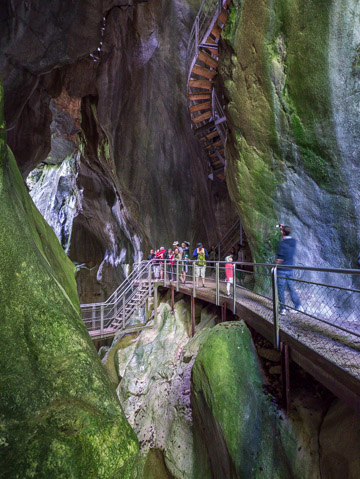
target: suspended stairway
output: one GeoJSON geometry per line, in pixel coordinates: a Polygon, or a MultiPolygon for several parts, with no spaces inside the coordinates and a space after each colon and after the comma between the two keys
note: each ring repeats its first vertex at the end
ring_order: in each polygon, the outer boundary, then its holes
{"type": "Polygon", "coordinates": [[[194,132],[201,142],[208,156],[212,171],[211,176],[225,181],[225,147],[227,132],[226,118],[221,104],[215,92],[214,83],[218,70],[218,45],[221,34],[228,17],[228,7],[231,0],[203,0],[191,32],[187,50],[186,63],[188,72],[187,85],[190,118],[194,132]]]}

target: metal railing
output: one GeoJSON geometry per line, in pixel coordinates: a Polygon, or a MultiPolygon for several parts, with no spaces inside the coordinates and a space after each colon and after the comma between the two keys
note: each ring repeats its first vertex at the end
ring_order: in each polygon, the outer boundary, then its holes
{"type": "Polygon", "coordinates": [[[225,257],[225,255],[229,253],[231,248],[238,243],[242,243],[242,238],[241,222],[239,218],[216,245],[215,249],[217,252],[219,260],[225,257]]]}
{"type": "Polygon", "coordinates": [[[226,3],[226,0],[203,0],[196,17],[190,35],[186,55],[186,69],[188,73],[188,82],[189,80],[192,69],[199,53],[199,46],[205,43],[223,7],[226,3]]]}
{"type": "Polygon", "coordinates": [[[120,318],[119,328],[125,328],[130,320],[136,306],[142,304],[151,292],[153,283],[160,284],[166,287],[173,284],[177,291],[184,287],[195,299],[200,290],[211,296],[213,302],[219,306],[223,298],[231,298],[232,309],[235,314],[238,303],[260,316],[269,324],[273,331],[274,347],[278,349],[281,331],[289,335],[360,380],[360,270],[321,268],[238,262],[207,261],[203,268],[193,260],[156,260],[144,261],[135,267],[131,276],[132,280],[116,290],[122,295],[112,295],[107,302],[82,305],[83,320],[89,331],[100,330],[105,332],[116,318],[120,318]],[[130,302],[134,303],[133,309],[127,308],[130,302]]]}
{"type": "Polygon", "coordinates": [[[105,302],[85,304],[81,305],[82,320],[90,333],[96,332],[99,336],[120,329],[124,329],[129,323],[136,308],[143,304],[152,291],[152,284],[149,278],[149,267],[148,262],[144,262],[137,264],[129,275],[123,282],[110,296],[105,302]]]}
{"type": "Polygon", "coordinates": [[[194,298],[201,289],[214,296],[216,304],[220,305],[221,297],[230,297],[234,314],[238,302],[263,318],[272,325],[274,347],[279,348],[280,332],[283,331],[360,380],[360,270],[354,270],[292,266],[239,262],[226,264],[224,261],[206,262],[205,273],[205,289],[202,285],[201,272],[195,261],[190,260],[186,261],[178,260],[173,267],[171,282],[169,275],[169,261],[163,261],[161,266],[162,276],[152,278],[166,286],[175,285],[177,290],[181,287],[189,287],[194,298]],[[284,291],[284,297],[280,302],[279,293],[282,287],[284,291]],[[300,304],[294,304],[292,299],[296,296],[300,304]]]}

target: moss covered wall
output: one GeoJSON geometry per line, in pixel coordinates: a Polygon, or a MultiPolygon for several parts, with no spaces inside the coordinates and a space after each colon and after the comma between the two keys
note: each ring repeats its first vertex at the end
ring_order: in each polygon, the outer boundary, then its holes
{"type": "MultiPolygon", "coordinates": [[[[8,479],[33,477],[42,478],[125,478],[130,476],[121,472],[136,456],[138,448],[137,438],[126,420],[114,391],[81,320],[74,276],[74,269],[49,226],[45,222],[31,201],[13,157],[6,145],[2,113],[0,113],[0,312],[1,330],[0,343],[0,450],[1,476],[8,479]]],[[[1,103],[3,98],[1,89],[0,94],[1,103]]]]}
{"type": "Polygon", "coordinates": [[[279,221],[289,223],[294,229],[294,236],[302,237],[297,261],[303,263],[355,265],[355,253],[359,246],[359,225],[357,220],[360,204],[353,181],[359,180],[359,150],[355,146],[354,129],[360,130],[360,111],[354,107],[349,110],[350,118],[340,120],[340,114],[349,103],[360,104],[360,79],[356,71],[359,22],[359,3],[353,0],[343,0],[341,6],[335,2],[312,0],[305,3],[299,0],[286,1],[234,0],[230,17],[223,36],[220,71],[228,102],[228,114],[230,130],[227,145],[227,180],[232,197],[237,205],[257,260],[272,260],[277,241],[275,226],[279,221]],[[339,128],[345,123],[349,125],[339,133],[339,128]]]}

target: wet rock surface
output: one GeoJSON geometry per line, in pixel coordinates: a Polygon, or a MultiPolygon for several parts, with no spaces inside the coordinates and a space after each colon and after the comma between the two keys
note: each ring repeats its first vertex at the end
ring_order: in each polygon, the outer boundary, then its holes
{"type": "Polygon", "coordinates": [[[130,478],[130,472],[126,472],[127,463],[137,461],[138,441],[126,419],[89,336],[81,321],[73,267],[54,234],[35,207],[29,196],[15,161],[5,142],[4,124],[2,120],[2,89],[0,95],[0,224],[0,261],[1,265],[0,284],[1,329],[0,388],[2,392],[0,402],[0,448],[1,476],[11,479],[30,477],[85,478],[130,478]]]}
{"type": "Polygon", "coordinates": [[[359,101],[359,78],[356,72],[359,38],[359,4],[353,0],[323,4],[313,0],[305,4],[296,1],[285,6],[278,0],[269,5],[257,1],[233,2],[232,12],[223,37],[220,72],[228,101],[227,114],[230,126],[230,134],[227,141],[227,161],[228,183],[232,197],[236,201],[256,260],[272,259],[277,240],[274,225],[280,222],[291,224],[299,241],[297,263],[320,266],[354,267],[360,240],[358,223],[360,202],[354,183],[359,184],[359,144],[353,133],[360,128],[359,101]]]}

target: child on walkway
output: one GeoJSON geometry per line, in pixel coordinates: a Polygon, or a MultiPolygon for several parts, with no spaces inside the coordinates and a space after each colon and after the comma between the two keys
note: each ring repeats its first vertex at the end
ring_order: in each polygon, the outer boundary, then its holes
{"type": "Polygon", "coordinates": [[[233,261],[233,257],[231,256],[227,256],[225,259],[226,262],[225,267],[225,271],[227,291],[227,295],[229,296],[231,295],[230,292],[231,285],[233,284],[233,267],[232,263],[233,261]]]}

